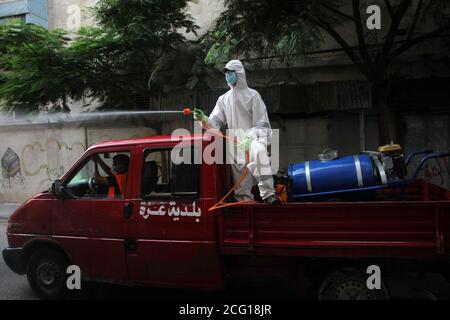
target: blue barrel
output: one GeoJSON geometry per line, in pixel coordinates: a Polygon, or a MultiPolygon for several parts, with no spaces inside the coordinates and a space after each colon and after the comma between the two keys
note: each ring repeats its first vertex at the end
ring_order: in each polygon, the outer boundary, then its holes
{"type": "Polygon", "coordinates": [[[377,182],[373,163],[369,155],[359,154],[361,155],[347,156],[333,160],[325,161],[313,160],[289,165],[288,174],[292,181],[290,197],[319,194],[323,192],[340,191],[375,186],[377,182]]]}

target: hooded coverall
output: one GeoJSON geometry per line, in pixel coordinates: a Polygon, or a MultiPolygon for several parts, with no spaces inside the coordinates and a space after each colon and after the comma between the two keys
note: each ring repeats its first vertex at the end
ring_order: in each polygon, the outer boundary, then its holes
{"type": "MultiPolygon", "coordinates": [[[[267,113],[266,107],[260,95],[256,90],[249,88],[247,84],[245,70],[243,64],[238,60],[232,60],[226,64],[225,69],[235,71],[237,75],[237,82],[234,86],[229,84],[230,90],[220,97],[208,119],[208,125],[212,128],[220,130],[226,127],[237,137],[238,141],[242,141],[247,136],[253,138],[249,148],[249,162],[247,166],[250,172],[258,182],[258,185],[261,197],[264,200],[275,194],[273,183],[273,174],[267,149],[267,145],[270,145],[272,132],[267,113]]],[[[241,150],[236,150],[233,152],[227,151],[228,158],[226,162],[231,163],[233,180],[235,183],[241,176],[245,167],[245,153],[241,150]]],[[[253,196],[251,192],[252,184],[252,177],[248,175],[236,190],[235,188],[234,198],[239,201],[244,200],[253,200],[253,196]]]]}

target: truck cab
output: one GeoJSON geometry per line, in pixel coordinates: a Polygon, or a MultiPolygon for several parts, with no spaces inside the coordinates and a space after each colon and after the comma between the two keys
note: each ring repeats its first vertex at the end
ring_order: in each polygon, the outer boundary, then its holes
{"type": "Polygon", "coordinates": [[[217,239],[216,216],[207,210],[214,202],[221,190],[222,172],[219,165],[201,165],[193,161],[210,138],[200,135],[185,137],[175,137],[167,136],[105,142],[96,145],[87,150],[62,178],[54,183],[52,189],[38,194],[18,208],[9,221],[7,232],[9,247],[2,252],[9,268],[20,274],[27,274],[30,285],[39,296],[45,298],[58,297],[65,289],[66,268],[70,265],[78,265],[84,279],[112,282],[214,290],[223,288],[223,274],[217,239]],[[112,167],[112,161],[118,154],[129,158],[124,191],[108,194],[109,187],[98,183],[96,176],[107,176],[104,166],[112,167]],[[191,160],[176,165],[171,160],[171,154],[176,152],[180,156],[191,160]]]}

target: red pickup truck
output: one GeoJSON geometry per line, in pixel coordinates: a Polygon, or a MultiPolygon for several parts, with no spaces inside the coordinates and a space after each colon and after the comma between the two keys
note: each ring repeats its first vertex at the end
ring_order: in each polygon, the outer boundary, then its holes
{"type": "Polygon", "coordinates": [[[367,267],[375,265],[380,268],[382,277],[392,271],[419,272],[438,272],[448,277],[450,249],[450,195],[448,191],[421,181],[397,198],[394,190],[384,192],[385,200],[365,202],[299,202],[273,206],[262,203],[244,204],[211,212],[207,211],[227,192],[226,165],[214,164],[175,164],[169,159],[182,140],[190,142],[181,149],[188,156],[206,147],[212,139],[199,134],[186,137],[165,136],[105,142],[91,147],[51,189],[38,194],[18,208],[9,220],[7,231],[9,247],[2,252],[7,265],[18,274],[27,274],[30,286],[41,298],[57,298],[66,293],[67,266],[79,265],[83,279],[118,283],[209,290],[223,290],[230,279],[246,277],[262,279],[275,276],[290,279],[303,292],[312,292],[322,299],[384,299],[389,297],[389,290],[384,283],[380,289],[369,290],[366,281],[370,275],[366,273],[367,267]],[[96,181],[95,176],[105,176],[104,165],[112,166],[115,155],[127,155],[129,162],[125,190],[111,197],[105,187],[96,181]]]}

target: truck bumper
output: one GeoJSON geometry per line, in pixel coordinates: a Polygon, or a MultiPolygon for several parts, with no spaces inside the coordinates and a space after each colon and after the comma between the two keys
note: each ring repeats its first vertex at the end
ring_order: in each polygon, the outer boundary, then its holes
{"type": "Polygon", "coordinates": [[[9,268],[16,273],[21,275],[26,273],[25,268],[25,266],[23,262],[23,249],[21,248],[7,248],[2,251],[4,261],[9,268]]]}

